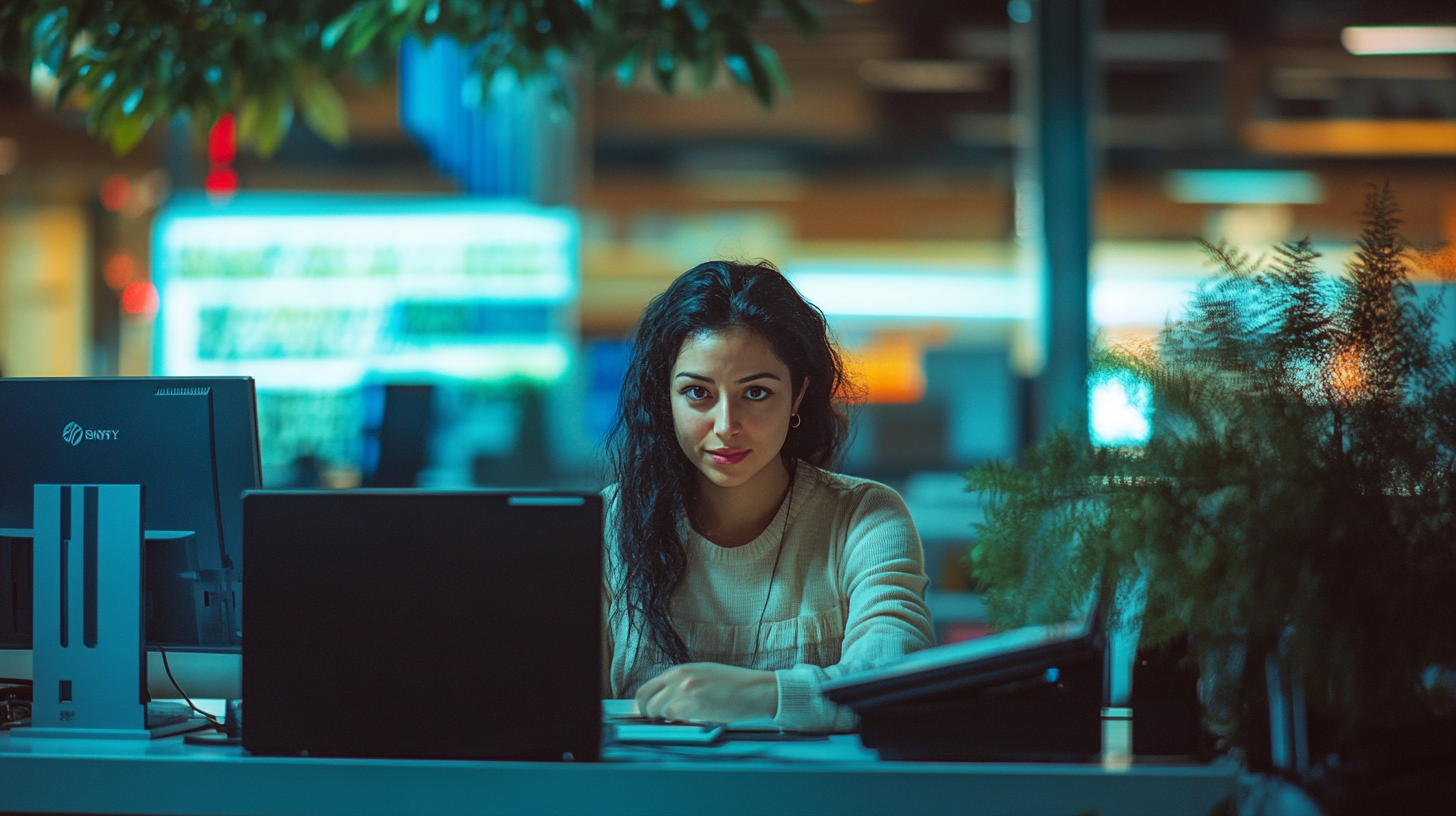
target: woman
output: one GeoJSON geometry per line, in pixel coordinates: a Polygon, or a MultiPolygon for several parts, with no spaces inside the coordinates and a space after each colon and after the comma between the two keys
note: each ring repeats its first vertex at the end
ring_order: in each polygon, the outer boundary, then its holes
{"type": "Polygon", "coordinates": [[[728,721],[772,716],[782,728],[800,731],[842,731],[854,728],[853,713],[826,700],[819,691],[825,680],[933,645],[921,546],[902,499],[884,484],[825,472],[846,438],[848,422],[832,401],[844,384],[844,371],[821,316],[772,265],[713,261],[686,272],[647,306],[637,331],[610,447],[614,484],[607,489],[604,694],[635,698],[642,714],[672,719],[728,721]]]}

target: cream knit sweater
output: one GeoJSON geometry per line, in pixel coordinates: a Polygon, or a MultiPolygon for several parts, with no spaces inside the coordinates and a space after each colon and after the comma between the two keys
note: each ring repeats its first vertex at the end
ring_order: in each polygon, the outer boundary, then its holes
{"type": "MultiPolygon", "coordinates": [[[[800,462],[792,495],[759,538],[738,548],[721,548],[694,532],[684,519],[681,528],[688,553],[688,571],[671,604],[674,622],[694,662],[714,662],[776,672],[779,701],[775,722],[786,730],[823,732],[853,730],[854,713],[825,699],[819,690],[824,682],[850,672],[875,666],[934,644],[933,627],[923,596],[927,584],[921,544],[903,500],[894,490],[876,482],[827,472],[800,462]],[[769,582],[787,515],[776,577],[769,582]],[[761,634],[757,625],[768,596],[761,634]]],[[[641,633],[631,633],[623,609],[613,604],[613,590],[622,583],[615,557],[615,525],[610,522],[615,486],[604,491],[607,509],[604,603],[604,693],[619,699],[633,696],[642,683],[669,667],[657,649],[641,633]]]]}

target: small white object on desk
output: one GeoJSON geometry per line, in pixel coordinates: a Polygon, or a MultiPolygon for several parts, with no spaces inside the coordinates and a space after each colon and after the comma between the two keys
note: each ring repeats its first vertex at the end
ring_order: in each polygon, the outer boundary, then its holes
{"type": "MultiPolygon", "coordinates": [[[[637,720],[641,717],[634,699],[603,699],[602,703],[604,722],[609,725],[616,724],[620,726],[622,720],[637,720]]],[[[782,729],[777,725],[772,717],[756,718],[729,722],[723,725],[726,733],[782,733],[782,729]]],[[[655,723],[652,725],[677,725],[665,723],[655,723]]],[[[618,739],[623,739],[619,728],[618,739]]]]}
{"type": "Polygon", "coordinates": [[[620,743],[635,743],[673,745],[709,745],[721,738],[724,732],[724,725],[720,723],[635,723],[626,722],[608,725],[613,729],[613,737],[620,743]]]}

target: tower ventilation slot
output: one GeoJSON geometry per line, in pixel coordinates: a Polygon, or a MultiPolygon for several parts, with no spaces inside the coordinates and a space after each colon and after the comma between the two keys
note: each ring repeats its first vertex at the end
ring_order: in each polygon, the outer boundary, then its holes
{"type": "Polygon", "coordinates": [[[202,396],[210,393],[210,387],[158,387],[155,392],[155,396],[202,396]]]}

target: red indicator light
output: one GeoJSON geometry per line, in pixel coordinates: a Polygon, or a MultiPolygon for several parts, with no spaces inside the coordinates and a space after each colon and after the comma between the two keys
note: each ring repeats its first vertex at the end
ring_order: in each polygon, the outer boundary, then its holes
{"type": "Polygon", "coordinates": [[[107,260],[103,270],[103,276],[105,281],[110,288],[120,291],[136,279],[136,263],[128,254],[118,253],[107,260]]]}
{"type": "Polygon", "coordinates": [[[114,211],[121,210],[126,204],[130,191],[130,182],[124,177],[118,173],[107,178],[100,187],[99,196],[102,206],[109,210],[114,211]]]}
{"type": "Polygon", "coordinates": [[[236,155],[236,125],[234,116],[230,113],[223,113],[209,131],[208,144],[208,154],[210,162],[215,165],[226,165],[231,163],[236,155]]]}
{"type": "Polygon", "coordinates": [[[207,175],[204,181],[204,189],[211,198],[229,198],[238,191],[239,185],[237,173],[230,168],[223,167],[212,170],[207,175]]]}
{"type": "Polygon", "coordinates": [[[126,286],[121,295],[120,303],[123,313],[131,315],[151,316],[157,313],[159,305],[159,298],[155,286],[149,282],[141,281],[134,281],[126,286]]]}

